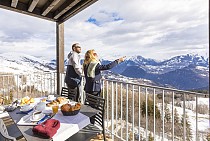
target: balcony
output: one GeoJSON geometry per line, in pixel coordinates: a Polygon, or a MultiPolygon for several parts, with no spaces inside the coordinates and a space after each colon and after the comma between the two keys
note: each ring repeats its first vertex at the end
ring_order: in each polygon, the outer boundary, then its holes
{"type": "MultiPolygon", "coordinates": [[[[110,136],[115,141],[132,141],[171,140],[175,141],[184,140],[203,141],[208,140],[209,117],[208,113],[209,105],[204,105],[205,101],[208,101],[209,94],[204,94],[168,88],[138,84],[102,79],[102,95],[106,100],[106,109],[105,120],[106,134],[110,136]]],[[[56,72],[39,72],[41,73],[25,74],[0,74],[0,95],[5,98],[5,105],[15,100],[26,96],[37,97],[53,94],[57,94],[57,86],[64,87],[64,78],[65,74],[60,74],[60,80],[58,81],[56,72]],[[56,83],[60,82],[60,84],[56,83]]],[[[81,96],[81,102],[83,102],[85,97],[84,90],[81,96]]],[[[82,90],[84,85],[84,80],[82,83],[82,90]]]]}

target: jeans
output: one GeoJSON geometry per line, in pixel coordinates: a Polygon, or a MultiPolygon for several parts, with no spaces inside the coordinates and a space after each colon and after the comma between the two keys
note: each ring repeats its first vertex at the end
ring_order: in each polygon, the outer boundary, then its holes
{"type": "Polygon", "coordinates": [[[80,90],[80,86],[74,86],[67,84],[68,89],[76,89],[76,94],[75,92],[76,97],[75,101],[78,102],[79,102],[80,93],[79,88],[80,90]]]}

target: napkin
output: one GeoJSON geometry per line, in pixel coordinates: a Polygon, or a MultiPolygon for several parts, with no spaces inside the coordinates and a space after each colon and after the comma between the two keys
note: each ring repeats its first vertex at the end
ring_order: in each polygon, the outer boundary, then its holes
{"type": "Polygon", "coordinates": [[[31,112],[32,110],[33,112],[33,108],[27,111],[20,111],[15,114],[27,114],[31,112]]]}
{"type": "Polygon", "coordinates": [[[36,135],[43,136],[41,137],[48,138],[52,138],[57,132],[57,131],[60,127],[60,122],[58,120],[52,119],[48,119],[50,120],[47,120],[44,122],[43,123],[39,124],[32,129],[33,133],[36,135]]]}

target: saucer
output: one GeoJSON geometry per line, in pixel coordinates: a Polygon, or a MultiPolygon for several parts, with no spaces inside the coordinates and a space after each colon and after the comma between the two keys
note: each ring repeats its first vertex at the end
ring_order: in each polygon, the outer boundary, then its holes
{"type": "Polygon", "coordinates": [[[46,114],[41,113],[36,115],[37,118],[35,119],[33,119],[33,115],[31,115],[30,120],[30,121],[35,122],[36,122],[42,119],[45,115],[46,114]]]}
{"type": "Polygon", "coordinates": [[[30,105],[28,105],[26,106],[21,107],[20,111],[25,112],[30,110],[34,107],[30,105]]]}

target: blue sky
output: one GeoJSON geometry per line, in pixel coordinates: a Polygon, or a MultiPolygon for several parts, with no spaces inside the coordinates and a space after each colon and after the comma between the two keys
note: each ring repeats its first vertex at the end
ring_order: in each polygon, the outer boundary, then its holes
{"type": "MultiPolygon", "coordinates": [[[[177,55],[180,55],[189,53],[202,55],[208,57],[209,48],[208,29],[208,0],[145,0],[134,0],[130,1],[126,0],[100,0],[72,18],[65,22],[65,55],[67,55],[71,48],[71,43],[79,42],[82,47],[82,57],[88,49],[95,49],[101,58],[108,59],[114,59],[123,56],[133,56],[140,55],[147,58],[151,58],[159,60],[167,59],[177,55]]],[[[0,53],[11,52],[20,52],[35,56],[42,56],[48,59],[55,58],[55,23],[26,15],[21,14],[2,9],[0,9],[0,53]]]]}

